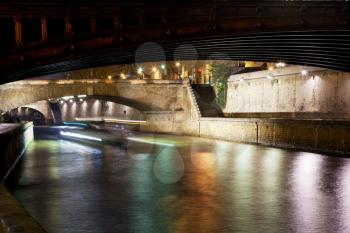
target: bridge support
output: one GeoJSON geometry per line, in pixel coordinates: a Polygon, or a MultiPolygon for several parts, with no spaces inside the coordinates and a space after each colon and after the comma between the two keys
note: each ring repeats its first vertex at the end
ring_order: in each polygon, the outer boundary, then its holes
{"type": "Polygon", "coordinates": [[[15,34],[15,46],[18,47],[22,47],[23,45],[23,25],[22,18],[21,16],[18,16],[14,17],[15,34]]]}
{"type": "Polygon", "coordinates": [[[65,36],[67,39],[71,39],[73,36],[74,35],[73,30],[72,17],[66,17],[65,20],[65,36]]]}
{"type": "Polygon", "coordinates": [[[121,18],[118,14],[118,16],[115,16],[114,19],[114,27],[116,30],[120,30],[122,27],[121,18]]]}
{"type": "Polygon", "coordinates": [[[93,16],[90,18],[91,22],[91,33],[95,33],[97,28],[97,23],[96,18],[97,17],[93,16]]]}
{"type": "Polygon", "coordinates": [[[48,38],[47,25],[47,19],[44,15],[41,19],[41,42],[46,42],[48,38]]]}

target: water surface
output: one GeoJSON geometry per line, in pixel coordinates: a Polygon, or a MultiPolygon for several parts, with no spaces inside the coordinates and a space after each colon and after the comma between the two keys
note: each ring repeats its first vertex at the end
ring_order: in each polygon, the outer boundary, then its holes
{"type": "Polygon", "coordinates": [[[296,152],[273,148],[188,137],[158,135],[140,135],[132,137],[126,147],[108,146],[95,146],[63,140],[52,141],[40,140],[31,143],[24,157],[20,181],[14,191],[14,195],[48,232],[58,233],[71,232],[97,233],[102,232],[266,232],[350,232],[350,160],[303,152],[296,152]]]}

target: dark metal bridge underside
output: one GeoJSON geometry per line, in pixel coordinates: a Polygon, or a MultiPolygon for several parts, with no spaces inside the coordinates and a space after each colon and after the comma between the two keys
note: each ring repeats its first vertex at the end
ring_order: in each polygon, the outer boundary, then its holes
{"type": "Polygon", "coordinates": [[[140,45],[150,41],[158,43],[163,49],[154,49],[153,45],[137,51],[140,58],[137,62],[169,60],[212,59],[225,59],[263,61],[282,61],[292,64],[315,66],[345,71],[350,71],[350,7],[350,2],[286,1],[241,2],[225,1],[207,1],[194,3],[190,1],[187,3],[179,2],[166,5],[162,4],[153,5],[145,3],[121,3],[97,4],[81,3],[73,5],[68,3],[54,4],[29,4],[21,5],[2,3],[0,8],[4,10],[0,14],[0,21],[9,17],[14,20],[14,28],[13,45],[1,49],[0,64],[1,83],[42,75],[77,69],[116,64],[135,63],[135,52],[140,45]],[[35,25],[31,19],[39,18],[38,41],[27,43],[26,38],[36,38],[27,32],[26,36],[26,25],[35,25]],[[62,19],[63,31],[62,37],[51,38],[49,31],[56,25],[48,23],[53,18],[58,22],[62,19]],[[85,19],[87,23],[86,32],[79,33],[85,19]],[[99,25],[108,25],[109,21],[111,27],[99,31],[99,25]],[[129,23],[136,22],[134,26],[129,23]]]}

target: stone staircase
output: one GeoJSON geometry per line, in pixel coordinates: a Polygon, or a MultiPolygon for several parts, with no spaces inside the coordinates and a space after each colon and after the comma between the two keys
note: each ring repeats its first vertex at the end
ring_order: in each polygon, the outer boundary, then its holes
{"type": "Polygon", "coordinates": [[[199,110],[201,117],[224,117],[224,115],[221,109],[218,105],[215,100],[216,96],[212,86],[208,84],[192,84],[191,87],[192,92],[196,101],[195,101],[199,109],[199,110]]]}
{"type": "Polygon", "coordinates": [[[194,109],[194,112],[196,117],[199,118],[201,117],[201,113],[198,105],[197,102],[195,95],[192,88],[191,87],[191,86],[188,82],[186,85],[188,93],[189,99],[192,107],[193,105],[194,109]]]}

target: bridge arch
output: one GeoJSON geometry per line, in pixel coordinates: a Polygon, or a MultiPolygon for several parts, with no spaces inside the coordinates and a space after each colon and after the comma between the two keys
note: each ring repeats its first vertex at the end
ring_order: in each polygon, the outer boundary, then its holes
{"type": "Polygon", "coordinates": [[[8,111],[14,108],[28,105],[40,101],[52,99],[59,99],[65,96],[69,96],[76,97],[81,95],[85,95],[90,98],[94,98],[117,103],[129,106],[143,112],[182,110],[182,100],[181,96],[184,84],[180,81],[176,80],[119,80],[115,81],[95,80],[56,80],[52,81],[30,80],[12,83],[6,84],[0,86],[0,105],[2,111],[8,111]]]}
{"type": "Polygon", "coordinates": [[[35,106],[31,107],[28,106],[24,107],[15,108],[7,112],[4,117],[7,121],[11,122],[26,121],[31,121],[36,125],[41,125],[46,124],[51,122],[49,116],[46,115],[44,109],[36,108],[35,106]]]}

